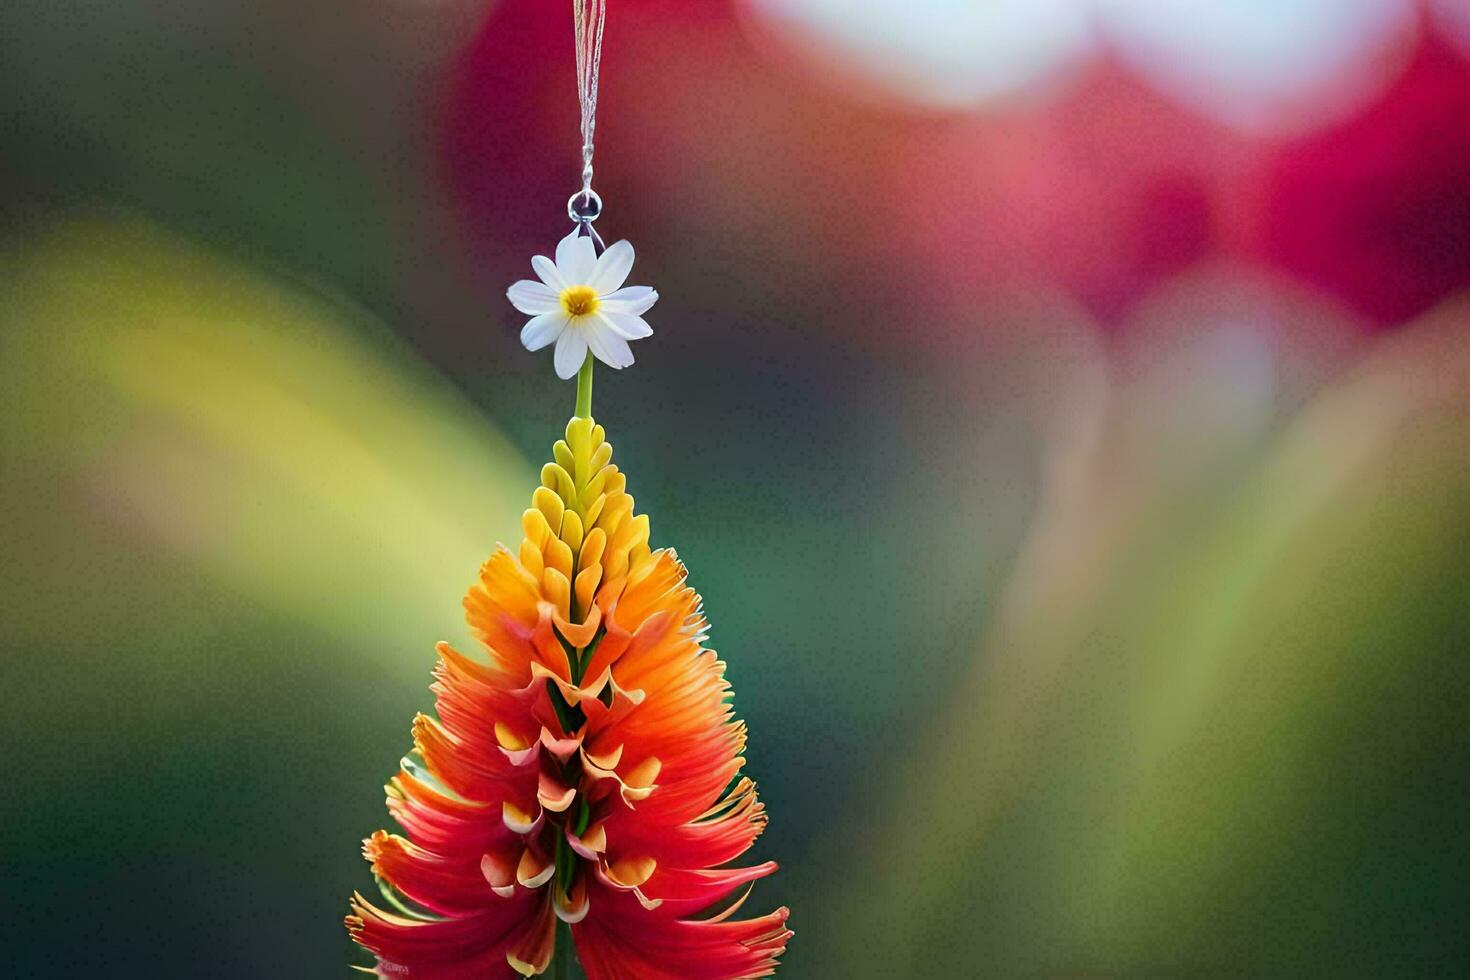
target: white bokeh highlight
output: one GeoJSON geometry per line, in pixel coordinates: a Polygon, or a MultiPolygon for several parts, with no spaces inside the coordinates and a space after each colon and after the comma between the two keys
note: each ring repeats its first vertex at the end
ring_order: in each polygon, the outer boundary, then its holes
{"type": "Polygon", "coordinates": [[[901,3],[857,2],[850,0],[748,0],[749,8],[782,33],[813,40],[865,78],[901,98],[931,106],[959,108],[1026,91],[1051,80],[1060,70],[1080,62],[1092,46],[1085,0],[913,0],[901,3]]]}
{"type": "Polygon", "coordinates": [[[1413,0],[1093,0],[1098,24],[1108,42],[1128,66],[1173,100],[1236,128],[1251,132],[1291,132],[1317,128],[1344,116],[1380,93],[1396,72],[1395,53],[1406,54],[1418,26],[1413,0]]]}

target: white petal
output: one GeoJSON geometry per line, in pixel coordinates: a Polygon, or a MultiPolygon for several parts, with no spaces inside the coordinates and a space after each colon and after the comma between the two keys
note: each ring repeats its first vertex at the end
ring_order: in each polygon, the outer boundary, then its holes
{"type": "Polygon", "coordinates": [[[548,286],[559,293],[566,288],[567,284],[557,269],[553,261],[545,256],[536,255],[532,259],[533,269],[541,280],[548,286]]]}
{"type": "Polygon", "coordinates": [[[623,285],[631,271],[634,259],[634,251],[630,243],[625,240],[620,240],[607,248],[601,256],[597,258],[594,270],[588,284],[600,294],[610,293],[623,285]]]}
{"type": "Polygon", "coordinates": [[[601,308],[614,312],[640,315],[648,310],[658,299],[658,294],[649,286],[631,286],[619,289],[602,297],[600,302],[601,308]]]}
{"type": "Polygon", "coordinates": [[[550,313],[561,309],[558,291],[554,291],[543,283],[531,280],[519,280],[507,290],[507,296],[516,309],[529,315],[550,313]]]}
{"type": "Polygon", "coordinates": [[[556,251],[556,268],[568,285],[588,284],[597,259],[594,247],[590,238],[580,236],[575,230],[559,242],[556,251]]]}
{"type": "Polygon", "coordinates": [[[635,315],[600,309],[597,315],[605,321],[613,333],[630,340],[644,338],[650,336],[653,332],[650,325],[641,317],[635,315]]]}
{"type": "Polygon", "coordinates": [[[572,327],[563,331],[558,338],[554,355],[554,364],[557,375],[564,380],[570,379],[577,374],[586,358],[587,344],[584,329],[572,327]]]}
{"type": "Polygon", "coordinates": [[[562,311],[537,315],[527,322],[520,335],[521,341],[528,351],[538,351],[557,339],[563,333],[569,322],[569,317],[562,311]]]}
{"type": "Polygon", "coordinates": [[[593,323],[586,332],[588,344],[594,355],[604,363],[617,370],[634,364],[634,358],[626,340],[602,323],[593,323]]]}

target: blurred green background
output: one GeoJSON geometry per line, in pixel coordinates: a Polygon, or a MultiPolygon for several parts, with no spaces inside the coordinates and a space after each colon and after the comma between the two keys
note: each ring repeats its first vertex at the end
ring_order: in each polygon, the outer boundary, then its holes
{"type": "MultiPolygon", "coordinates": [[[[1201,3],[1184,19],[1164,0],[929,1],[849,7],[825,0],[629,1],[610,10],[597,146],[603,234],[638,248],[634,278],[661,291],[634,369],[598,372],[596,406],[658,545],[676,545],[701,593],[751,735],[748,758],[772,817],[753,857],[781,862],[749,907],[793,907],[783,975],[808,977],[1107,976],[1452,976],[1470,969],[1470,667],[1470,22],[1451,1],[1201,3]]],[[[385,822],[381,787],[408,746],[439,638],[465,643],[459,601],[479,562],[517,529],[538,469],[571,409],[572,389],[521,347],[504,288],[559,239],[579,166],[569,13],[563,3],[373,0],[357,3],[9,0],[0,11],[0,725],[17,780],[0,804],[0,967],[7,976],[344,976],[355,954],[340,924],[348,893],[371,884],[357,842],[385,822]]]]}

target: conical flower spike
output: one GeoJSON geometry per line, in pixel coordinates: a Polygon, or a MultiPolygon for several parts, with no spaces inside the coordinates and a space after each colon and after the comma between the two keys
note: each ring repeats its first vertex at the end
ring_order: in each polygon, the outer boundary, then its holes
{"type": "Polygon", "coordinates": [[[434,685],[437,717],[419,716],[413,727],[415,749],[387,788],[389,809],[405,836],[378,831],[363,846],[392,911],[355,894],[347,925],[354,939],[376,956],[380,976],[432,980],[543,974],[552,964],[558,919],[569,924],[582,967],[590,978],[728,978],[771,976],[789,937],[786,908],[752,919],[731,918],[749,883],[774,871],[776,864],[724,867],[746,852],[767,822],[752,781],[739,777],[746,728],[733,717],[723,663],[703,645],[708,622],[673,550],[650,548],[648,518],[637,514],[602,428],[581,416],[570,422],[523,517],[524,540],[514,552],[501,547],[484,565],[464,601],[468,622],[485,655],[473,658],[441,643],[434,685]]]}

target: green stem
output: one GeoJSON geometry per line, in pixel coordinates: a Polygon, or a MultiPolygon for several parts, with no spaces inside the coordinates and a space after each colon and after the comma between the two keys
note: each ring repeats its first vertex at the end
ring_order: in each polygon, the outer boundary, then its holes
{"type": "Polygon", "coordinates": [[[569,924],[557,919],[556,926],[556,940],[552,963],[552,975],[557,980],[570,980],[585,977],[576,959],[573,939],[569,924]]]}
{"type": "Polygon", "coordinates": [[[592,383],[594,358],[590,350],[577,376],[577,389],[575,413],[575,417],[591,418],[592,383]]]}

